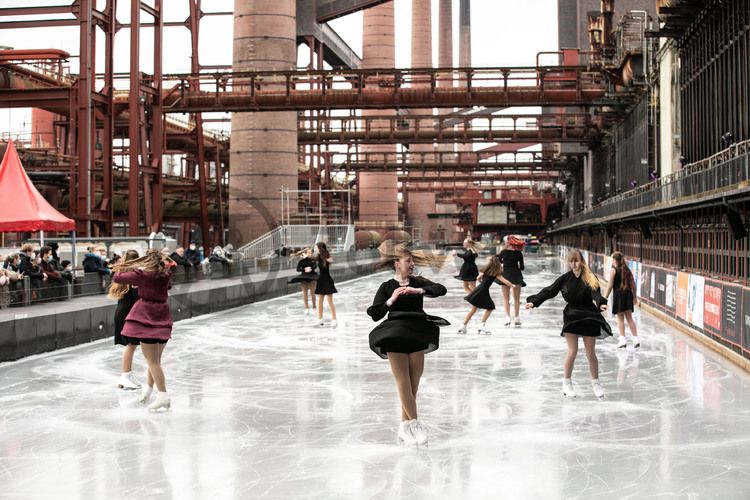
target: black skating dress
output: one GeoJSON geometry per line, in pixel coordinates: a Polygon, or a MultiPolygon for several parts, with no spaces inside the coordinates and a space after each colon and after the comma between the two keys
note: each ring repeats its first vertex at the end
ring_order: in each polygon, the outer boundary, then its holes
{"type": "Polygon", "coordinates": [[[296,270],[302,274],[294,277],[287,282],[290,284],[304,282],[310,282],[318,280],[319,276],[315,271],[317,264],[315,260],[308,258],[302,258],[297,265],[296,270]],[[311,271],[307,273],[303,271],[306,267],[310,267],[311,271]]]}
{"type": "Polygon", "coordinates": [[[328,261],[322,260],[319,267],[320,273],[316,286],[315,293],[317,295],[331,295],[337,293],[334,282],[330,274],[330,264],[328,261]]]}
{"type": "Polygon", "coordinates": [[[130,287],[127,293],[120,299],[118,301],[114,317],[114,325],[115,329],[114,336],[114,341],[116,345],[140,344],[140,342],[136,339],[129,337],[129,341],[122,337],[121,332],[124,326],[126,317],[139,298],[137,288],[133,287],[130,287]]]}
{"type": "Polygon", "coordinates": [[[457,253],[456,256],[464,260],[464,262],[461,267],[459,273],[455,278],[460,280],[473,282],[477,279],[479,272],[475,262],[478,254],[470,250],[466,250],[465,252],[457,253]]]}
{"type": "Polygon", "coordinates": [[[464,299],[472,305],[480,309],[489,310],[495,310],[495,304],[490,295],[489,290],[490,286],[498,279],[494,276],[484,275],[479,283],[474,290],[467,295],[464,299]]]}
{"type": "Polygon", "coordinates": [[[395,279],[391,279],[381,284],[371,305],[367,310],[367,314],[376,322],[388,314],[387,318],[373,329],[369,335],[370,348],[381,358],[386,359],[388,352],[409,353],[423,351],[427,354],[439,348],[439,327],[451,325],[448,321],[442,318],[426,314],[423,309],[423,296],[436,297],[445,295],[447,291],[443,285],[432,282],[424,278],[411,276],[409,280],[409,286],[424,289],[426,293],[418,295],[402,295],[389,308],[386,303],[393,293],[400,285],[395,279]]]}
{"type": "Polygon", "coordinates": [[[560,277],[551,285],[543,289],[538,294],[527,297],[527,302],[531,303],[537,308],[545,301],[554,298],[560,291],[567,304],[563,312],[563,325],[560,335],[570,333],[582,336],[597,337],[602,337],[612,336],[611,328],[600,312],[599,307],[608,301],[602,297],[599,289],[593,290],[587,286],[581,277],[576,278],[574,272],[570,271],[560,277]]]}
{"type": "Polygon", "coordinates": [[[523,275],[522,271],[525,269],[524,265],[523,254],[521,251],[504,249],[499,253],[498,258],[503,268],[502,277],[514,284],[523,287],[527,286],[523,279],[523,275]]]}
{"type": "Polygon", "coordinates": [[[621,288],[622,282],[622,276],[620,270],[614,267],[616,273],[612,283],[613,289],[612,314],[617,314],[622,312],[633,311],[634,309],[634,297],[631,289],[625,289],[621,288]]]}

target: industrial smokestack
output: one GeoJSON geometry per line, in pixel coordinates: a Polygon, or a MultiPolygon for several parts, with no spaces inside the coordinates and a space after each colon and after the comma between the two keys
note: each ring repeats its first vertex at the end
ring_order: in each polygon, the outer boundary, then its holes
{"type": "MultiPolygon", "coordinates": [[[[297,125],[295,112],[264,112],[260,113],[233,113],[230,150],[231,166],[229,190],[229,241],[236,246],[246,243],[276,227],[281,221],[281,188],[298,189],[297,160],[297,125]]],[[[234,0],[233,71],[292,70],[296,68],[296,0],[275,0],[271,2],[259,2],[255,0],[234,0]]],[[[296,196],[291,199],[292,206],[296,206],[296,196]]]]}
{"type": "Polygon", "coordinates": [[[471,25],[470,0],[460,0],[459,21],[459,67],[471,67],[471,25]]]}

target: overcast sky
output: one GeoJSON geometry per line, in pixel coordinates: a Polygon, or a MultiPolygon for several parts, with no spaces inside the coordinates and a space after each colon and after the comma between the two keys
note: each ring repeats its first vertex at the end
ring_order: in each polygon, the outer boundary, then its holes
{"type": "MultiPolygon", "coordinates": [[[[472,26],[472,62],[474,67],[491,66],[534,66],[537,52],[557,50],[557,0],[471,0],[472,26]]],[[[76,57],[78,53],[78,33],[76,27],[66,28],[45,28],[21,30],[0,30],[0,45],[16,48],[58,48],[69,52],[76,57]]],[[[232,64],[232,20],[230,16],[205,16],[201,23],[200,59],[203,65],[217,65],[232,64]]],[[[164,57],[164,73],[189,72],[189,31],[182,27],[165,28],[164,57]]],[[[394,0],[396,8],[396,61],[398,67],[407,67],[410,61],[411,0],[394,0]]],[[[330,23],[356,52],[361,55],[362,41],[362,13],[356,13],[330,23]]],[[[29,112],[20,110],[0,110],[0,133],[18,133],[28,128],[29,112]]],[[[128,31],[123,28],[116,37],[116,71],[128,71],[128,31]]],[[[164,0],[166,21],[182,21],[188,17],[188,3],[180,0],[164,0]]],[[[203,2],[203,10],[208,13],[233,10],[233,0],[212,0],[203,2]]],[[[148,33],[144,31],[141,50],[142,71],[150,72],[152,65],[148,33]]],[[[434,61],[437,62],[437,18],[438,0],[432,0],[434,61]]],[[[129,1],[121,0],[119,4],[118,20],[123,23],[129,20],[129,1]]],[[[0,0],[0,7],[29,6],[29,0],[0,0]]],[[[457,45],[458,0],[454,0],[454,41],[457,45]]],[[[51,5],[68,4],[68,1],[34,0],[34,4],[51,5]]],[[[306,48],[300,49],[300,64],[306,64],[306,48]]],[[[103,56],[104,43],[102,39],[97,41],[99,57],[103,56]]],[[[71,71],[77,72],[77,60],[74,56],[71,60],[71,71]]],[[[142,22],[149,17],[143,14],[142,22]]],[[[104,69],[100,60],[98,68],[104,69]]],[[[453,52],[457,58],[457,47],[453,52]]]]}

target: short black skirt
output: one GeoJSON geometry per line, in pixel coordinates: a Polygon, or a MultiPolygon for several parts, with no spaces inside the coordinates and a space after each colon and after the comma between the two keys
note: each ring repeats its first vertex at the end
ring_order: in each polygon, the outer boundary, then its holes
{"type": "Polygon", "coordinates": [[[389,312],[389,317],[374,328],[369,335],[370,349],[383,359],[387,359],[387,352],[407,353],[422,352],[428,353],[437,350],[439,346],[439,338],[440,326],[446,326],[451,325],[448,321],[439,317],[417,312],[389,312]]]}
{"type": "Polygon", "coordinates": [[[615,314],[634,310],[634,300],[632,290],[618,288],[613,291],[612,309],[612,313],[615,314]]]}
{"type": "Polygon", "coordinates": [[[304,273],[294,277],[287,281],[289,284],[293,284],[303,282],[310,282],[317,281],[319,278],[318,274],[314,272],[309,273],[304,273]]]}
{"type": "Polygon", "coordinates": [[[168,339],[143,338],[138,338],[126,336],[120,336],[127,344],[133,344],[137,345],[142,343],[145,344],[166,344],[168,341],[168,339]]]}

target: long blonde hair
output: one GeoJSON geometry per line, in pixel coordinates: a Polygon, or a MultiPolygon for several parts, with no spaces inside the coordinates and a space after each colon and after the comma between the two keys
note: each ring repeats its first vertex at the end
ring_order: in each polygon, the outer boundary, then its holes
{"type": "Polygon", "coordinates": [[[593,290],[597,290],[601,287],[598,279],[590,269],[584,259],[580,251],[578,250],[571,250],[567,255],[566,261],[569,262],[577,258],[581,263],[581,275],[585,284],[593,290]]]}
{"type": "Polygon", "coordinates": [[[465,249],[473,251],[476,255],[483,247],[482,243],[477,242],[470,237],[466,237],[464,241],[465,249]]]}
{"type": "Polygon", "coordinates": [[[376,264],[376,269],[393,268],[395,263],[402,258],[411,256],[414,262],[415,266],[426,267],[430,267],[434,269],[440,269],[445,263],[448,257],[447,256],[421,250],[412,250],[406,247],[406,243],[397,243],[392,240],[385,240],[378,248],[381,257],[380,261],[376,264]]]}
{"type": "Polygon", "coordinates": [[[115,264],[112,268],[112,272],[123,272],[138,269],[148,272],[155,272],[163,275],[168,273],[173,261],[165,252],[153,249],[149,249],[143,257],[115,264]]]}
{"type": "MultiPolygon", "coordinates": [[[[109,288],[108,294],[108,298],[116,300],[120,300],[127,294],[130,289],[130,285],[112,282],[109,288]]],[[[139,258],[139,253],[135,250],[127,250],[123,257],[123,265],[139,258]]]]}

